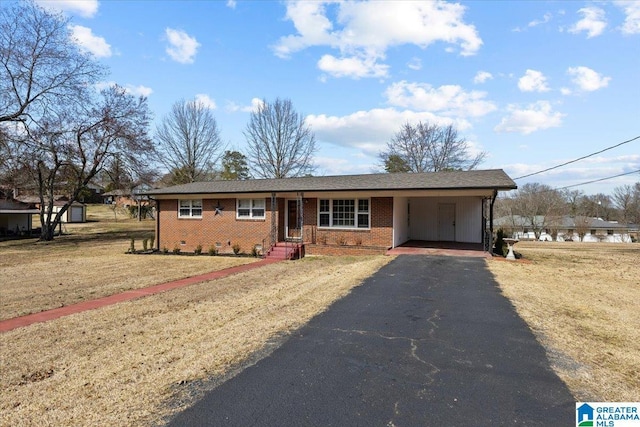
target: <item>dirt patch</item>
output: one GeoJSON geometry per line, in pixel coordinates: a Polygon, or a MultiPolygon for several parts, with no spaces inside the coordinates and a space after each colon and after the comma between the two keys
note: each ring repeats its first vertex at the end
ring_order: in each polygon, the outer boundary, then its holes
{"type": "Polygon", "coordinates": [[[510,299],[523,319],[527,322],[545,348],[555,370],[579,400],[635,401],[640,395],[640,318],[638,314],[638,301],[640,297],[640,283],[637,264],[640,259],[640,244],[520,242],[516,248],[530,263],[488,261],[488,266],[498,281],[504,294],[510,299]]]}

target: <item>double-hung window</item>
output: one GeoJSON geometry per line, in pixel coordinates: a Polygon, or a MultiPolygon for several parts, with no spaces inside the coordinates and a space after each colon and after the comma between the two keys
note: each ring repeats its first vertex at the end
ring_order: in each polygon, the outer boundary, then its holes
{"type": "Polygon", "coordinates": [[[186,199],[184,200],[179,200],[179,218],[202,218],[202,199],[186,199]]]}
{"type": "Polygon", "coordinates": [[[239,219],[265,219],[265,201],[264,197],[259,199],[237,199],[237,204],[236,217],[239,219]]]}
{"type": "Polygon", "coordinates": [[[370,203],[369,199],[319,199],[318,212],[318,223],[319,227],[352,228],[370,228],[370,203]]]}

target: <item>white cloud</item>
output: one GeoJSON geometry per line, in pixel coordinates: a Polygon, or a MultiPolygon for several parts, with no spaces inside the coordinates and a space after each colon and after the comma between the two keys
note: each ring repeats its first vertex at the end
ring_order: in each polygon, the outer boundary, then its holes
{"type": "Polygon", "coordinates": [[[228,8],[235,9],[236,5],[236,0],[228,0],[226,4],[228,8]]]}
{"type": "Polygon", "coordinates": [[[384,65],[377,64],[376,60],[383,59],[388,48],[405,44],[417,45],[423,49],[436,42],[443,42],[457,47],[461,55],[466,56],[475,54],[482,44],[475,27],[464,22],[463,17],[466,7],[441,1],[431,1],[427,2],[407,1],[382,2],[378,1],[353,2],[289,1],[287,5],[286,18],[294,23],[297,33],[282,37],[273,48],[276,55],[285,59],[296,52],[312,46],[323,46],[338,50],[340,59],[336,59],[337,55],[324,55],[317,65],[333,70],[338,68],[340,76],[361,77],[363,72],[348,73],[343,70],[354,68],[354,62],[370,66],[369,71],[363,74],[369,77],[378,77],[384,65]],[[337,16],[333,22],[330,16],[337,16]]]}
{"type": "Polygon", "coordinates": [[[414,57],[408,62],[407,67],[413,70],[417,71],[421,69],[422,69],[422,62],[420,58],[414,57]]]}
{"type": "Polygon", "coordinates": [[[230,112],[239,112],[237,111],[251,113],[257,111],[264,103],[263,99],[257,98],[252,98],[251,105],[243,106],[231,101],[227,102],[226,110],[230,112]]]}
{"type": "Polygon", "coordinates": [[[357,148],[370,156],[376,156],[385,146],[390,139],[399,129],[402,124],[407,122],[414,123],[423,121],[444,125],[453,124],[460,130],[468,129],[470,125],[464,120],[458,120],[438,116],[430,112],[399,111],[393,108],[375,109],[367,111],[360,111],[344,116],[308,115],[306,120],[313,130],[318,140],[342,146],[357,148]]]}
{"type": "Polygon", "coordinates": [[[526,135],[536,131],[555,127],[559,127],[562,123],[562,119],[565,115],[559,112],[552,111],[552,105],[547,101],[539,101],[521,110],[517,105],[509,105],[508,108],[510,114],[502,119],[501,123],[493,129],[497,132],[518,132],[526,135]]]}
{"type": "Polygon", "coordinates": [[[552,18],[552,14],[548,12],[546,13],[545,13],[542,19],[537,19],[533,20],[528,23],[526,28],[520,27],[516,27],[511,31],[518,32],[526,31],[527,28],[531,28],[548,23],[552,18]]]}
{"type": "Polygon", "coordinates": [[[97,36],[93,34],[90,28],[78,25],[70,25],[69,28],[71,32],[71,36],[73,40],[83,51],[88,52],[99,58],[112,56],[111,46],[106,41],[103,37],[97,36]]]}
{"type": "Polygon", "coordinates": [[[602,34],[607,25],[607,22],[605,18],[605,13],[603,9],[596,7],[587,7],[579,9],[578,13],[583,14],[583,18],[570,27],[568,31],[572,33],[577,34],[584,31],[587,32],[587,38],[590,38],[598,36],[602,34]]]}
{"type": "Polygon", "coordinates": [[[36,3],[50,10],[73,13],[86,18],[91,18],[97,13],[99,6],[98,0],[37,0],[36,3]]]}
{"type": "Polygon", "coordinates": [[[321,70],[334,77],[349,77],[357,79],[364,77],[386,77],[389,66],[376,63],[376,58],[363,58],[353,57],[337,58],[328,54],[323,56],[318,62],[318,68],[321,70]]]}
{"type": "Polygon", "coordinates": [[[576,67],[572,67],[568,68],[567,73],[568,75],[573,76],[572,82],[577,85],[580,90],[590,92],[606,87],[611,79],[610,77],[605,77],[590,68],[583,66],[576,67]]]}
{"type": "Polygon", "coordinates": [[[493,75],[489,72],[483,71],[478,71],[475,76],[473,80],[474,83],[477,84],[485,83],[488,80],[493,79],[493,75]]]}
{"type": "Polygon", "coordinates": [[[166,28],[165,34],[170,45],[166,47],[166,53],[174,60],[180,63],[186,64],[194,62],[195,56],[200,45],[195,38],[190,36],[185,32],[181,30],[166,28]]]}
{"type": "Polygon", "coordinates": [[[478,91],[465,92],[462,87],[455,85],[445,85],[435,88],[428,84],[422,83],[413,83],[403,81],[391,84],[384,92],[390,105],[422,111],[436,112],[447,116],[462,117],[480,117],[493,111],[497,108],[492,102],[485,100],[486,92],[478,91]]]}
{"type": "MultiPolygon", "coordinates": [[[[126,92],[132,95],[137,96],[149,97],[153,92],[151,88],[141,85],[135,86],[131,84],[119,85],[124,88],[126,92]]],[[[96,90],[101,91],[110,87],[116,86],[118,84],[113,81],[105,81],[95,84],[96,90]]]]}
{"type": "Polygon", "coordinates": [[[551,19],[552,18],[552,14],[547,12],[547,14],[546,12],[541,20],[534,20],[528,23],[528,27],[533,27],[544,24],[548,23],[551,19]]]}
{"type": "Polygon", "coordinates": [[[195,97],[195,101],[201,104],[207,108],[213,110],[217,108],[215,101],[208,95],[206,94],[196,94],[195,97]]]}
{"type": "Polygon", "coordinates": [[[620,30],[625,34],[631,35],[634,34],[640,34],[640,2],[636,1],[630,1],[615,1],[614,3],[623,10],[626,16],[625,21],[620,30]]]}
{"type": "Polygon", "coordinates": [[[521,77],[518,82],[518,87],[521,91],[526,92],[544,92],[549,91],[549,87],[547,86],[546,79],[542,72],[535,70],[527,69],[524,76],[521,77]]]}

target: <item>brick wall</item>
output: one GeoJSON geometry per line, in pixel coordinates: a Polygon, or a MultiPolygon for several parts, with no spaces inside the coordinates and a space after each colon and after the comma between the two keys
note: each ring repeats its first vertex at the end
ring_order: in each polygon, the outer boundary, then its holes
{"type": "MultiPolygon", "coordinates": [[[[220,253],[231,253],[234,244],[240,244],[242,252],[249,253],[256,244],[262,244],[263,239],[268,239],[271,225],[270,198],[266,198],[265,203],[266,211],[264,220],[236,220],[236,199],[203,199],[203,209],[202,218],[178,218],[178,200],[158,200],[158,218],[160,226],[157,248],[161,250],[165,247],[170,251],[177,247],[186,252],[193,252],[199,244],[205,253],[210,248],[220,242],[220,253]],[[222,214],[215,215],[215,207],[218,203],[223,207],[222,214]]],[[[317,199],[304,199],[304,241],[312,246],[313,253],[335,254],[351,252],[355,250],[360,253],[382,253],[392,245],[393,205],[393,197],[371,198],[370,229],[318,229],[317,224],[317,199]]],[[[278,227],[278,241],[284,241],[286,208],[284,199],[278,198],[276,207],[281,214],[275,213],[278,227]]]]}
{"type": "Polygon", "coordinates": [[[166,248],[170,251],[177,247],[186,252],[193,252],[199,244],[206,253],[211,246],[216,247],[216,243],[220,244],[220,253],[232,253],[234,244],[239,244],[243,253],[251,253],[253,247],[257,244],[262,244],[262,240],[269,236],[271,222],[270,199],[266,199],[266,206],[265,219],[247,220],[236,220],[236,199],[203,199],[203,209],[202,218],[178,218],[178,200],[158,200],[159,210],[158,217],[160,226],[158,243],[158,249],[166,248]],[[218,204],[223,207],[221,214],[216,215],[215,208],[218,204]]]}
{"type": "Polygon", "coordinates": [[[336,245],[340,247],[354,246],[388,248],[392,246],[393,232],[393,197],[386,197],[384,198],[371,198],[370,229],[344,229],[318,228],[317,223],[317,208],[318,204],[317,199],[304,199],[309,201],[304,206],[304,236],[305,242],[320,245],[336,245]]]}

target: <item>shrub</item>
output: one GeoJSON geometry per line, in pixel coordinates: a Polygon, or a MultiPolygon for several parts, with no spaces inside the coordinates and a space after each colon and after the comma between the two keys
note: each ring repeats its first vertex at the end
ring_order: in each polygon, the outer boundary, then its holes
{"type": "Polygon", "coordinates": [[[150,239],[149,237],[149,248],[153,250],[154,249],[155,237],[151,237],[150,239]]]}
{"type": "Polygon", "coordinates": [[[336,237],[336,244],[341,246],[345,246],[347,243],[347,238],[343,235],[341,234],[336,237]]]}
{"type": "Polygon", "coordinates": [[[172,249],[173,254],[180,254],[181,250],[178,246],[174,246],[173,251],[172,249]]]}
{"type": "Polygon", "coordinates": [[[202,252],[202,245],[200,244],[198,244],[195,250],[194,249],[194,253],[197,255],[200,255],[202,252]]]}
{"type": "Polygon", "coordinates": [[[148,249],[148,240],[146,237],[145,240],[144,238],[142,242],[143,244],[143,251],[145,251],[145,253],[148,249]]]}
{"type": "Polygon", "coordinates": [[[218,254],[218,251],[216,247],[214,246],[210,246],[208,250],[208,254],[211,256],[214,256],[218,254]]]}
{"type": "Polygon", "coordinates": [[[166,246],[164,247],[163,247],[162,251],[164,254],[168,254],[169,250],[166,246]]]}
{"type": "Polygon", "coordinates": [[[495,254],[505,257],[508,253],[508,247],[504,241],[504,232],[502,228],[499,228],[496,234],[496,237],[494,251],[495,254]]]}
{"type": "Polygon", "coordinates": [[[327,243],[327,235],[324,233],[317,235],[317,242],[323,245],[326,245],[327,243]]]}
{"type": "Polygon", "coordinates": [[[131,253],[135,253],[135,238],[132,237],[130,240],[130,245],[129,252],[131,253]]]}
{"type": "Polygon", "coordinates": [[[254,247],[252,249],[251,255],[254,257],[258,257],[259,253],[258,250],[257,245],[254,245],[254,247]]]}
{"type": "Polygon", "coordinates": [[[236,255],[240,254],[241,246],[237,243],[232,246],[233,252],[236,255]]]}

